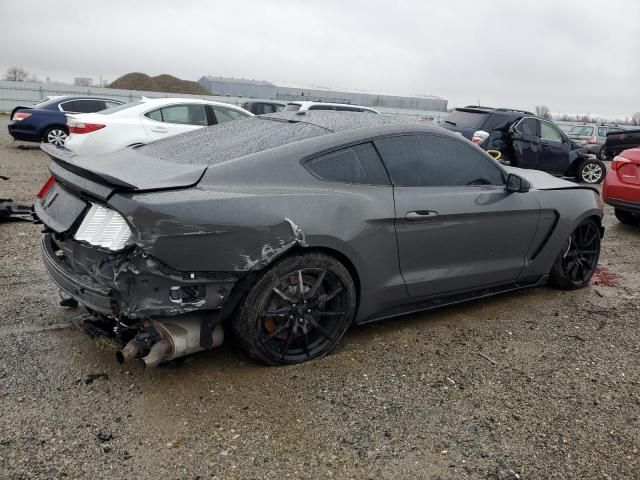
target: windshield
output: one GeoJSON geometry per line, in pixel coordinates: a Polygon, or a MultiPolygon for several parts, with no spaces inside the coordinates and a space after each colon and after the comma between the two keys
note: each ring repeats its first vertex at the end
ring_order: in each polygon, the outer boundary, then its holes
{"type": "Polygon", "coordinates": [[[451,112],[444,120],[444,122],[450,125],[466,128],[478,128],[483,125],[488,115],[486,112],[480,112],[460,110],[456,109],[451,112]]]}
{"type": "Polygon", "coordinates": [[[593,135],[594,130],[592,126],[575,126],[570,130],[569,135],[582,136],[589,136],[593,135]]]}
{"type": "Polygon", "coordinates": [[[137,101],[135,102],[127,103],[106,109],[95,113],[99,113],[103,115],[108,115],[114,113],[133,107],[140,105],[144,103],[143,101],[137,101]]]}

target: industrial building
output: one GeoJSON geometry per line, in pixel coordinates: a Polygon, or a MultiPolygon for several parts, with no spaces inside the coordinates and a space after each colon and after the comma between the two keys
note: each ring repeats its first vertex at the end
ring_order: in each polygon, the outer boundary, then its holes
{"type": "Polygon", "coordinates": [[[352,104],[373,107],[421,111],[444,112],[447,108],[447,100],[436,96],[428,95],[422,95],[404,96],[387,94],[352,91],[339,91],[318,87],[309,87],[281,84],[273,82],[211,76],[204,76],[198,82],[213,94],[222,96],[267,99],[286,101],[302,100],[352,104]]]}

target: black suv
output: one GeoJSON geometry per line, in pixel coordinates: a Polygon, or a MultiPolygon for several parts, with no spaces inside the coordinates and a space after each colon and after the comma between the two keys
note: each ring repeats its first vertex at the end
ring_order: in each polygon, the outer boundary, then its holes
{"type": "Polygon", "coordinates": [[[515,167],[541,170],[559,176],[571,177],[586,183],[596,184],[602,182],[606,173],[605,165],[587,152],[585,148],[570,140],[559,127],[549,120],[541,118],[530,112],[518,110],[477,106],[469,106],[462,108],[455,108],[443,121],[442,126],[450,130],[458,132],[486,151],[500,151],[500,161],[515,167]]]}

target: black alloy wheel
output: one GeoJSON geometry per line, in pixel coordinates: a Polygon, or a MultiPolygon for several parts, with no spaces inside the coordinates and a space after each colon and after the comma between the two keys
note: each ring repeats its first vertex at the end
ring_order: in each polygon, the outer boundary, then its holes
{"type": "Polygon", "coordinates": [[[579,225],[570,236],[565,246],[557,259],[551,272],[551,283],[556,287],[567,290],[581,288],[588,284],[597,266],[600,253],[601,241],[600,228],[594,220],[588,219],[579,225]]]}
{"type": "Polygon", "coordinates": [[[296,364],[323,356],[332,350],[350,325],[355,313],[356,299],[355,288],[350,275],[344,266],[334,258],[318,253],[311,253],[287,258],[270,268],[256,283],[249,293],[240,313],[240,317],[233,325],[237,337],[249,355],[260,362],[273,365],[296,364]]]}

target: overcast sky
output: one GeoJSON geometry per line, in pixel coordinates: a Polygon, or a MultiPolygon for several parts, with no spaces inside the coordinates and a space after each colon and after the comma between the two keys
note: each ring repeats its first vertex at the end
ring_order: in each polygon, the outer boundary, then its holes
{"type": "Polygon", "coordinates": [[[70,1],[0,0],[0,68],[3,73],[9,66],[20,66],[44,79],[69,81],[76,76],[112,79],[135,70],[153,75],[167,73],[194,80],[208,74],[270,80],[300,84],[405,94],[434,94],[448,99],[450,106],[477,104],[533,109],[535,105],[545,104],[555,113],[590,113],[597,116],[622,117],[640,110],[640,0],[539,0],[528,2],[509,0],[448,0],[444,1],[406,0],[248,0],[206,1],[146,0],[70,1]]]}

